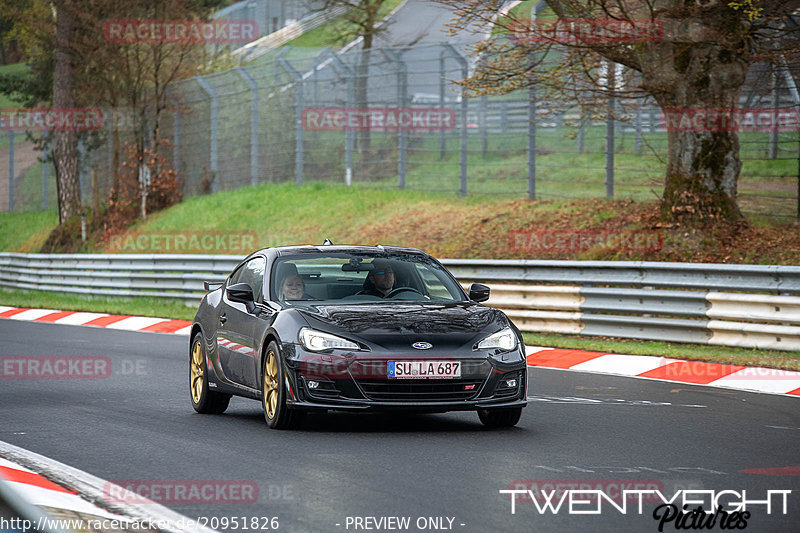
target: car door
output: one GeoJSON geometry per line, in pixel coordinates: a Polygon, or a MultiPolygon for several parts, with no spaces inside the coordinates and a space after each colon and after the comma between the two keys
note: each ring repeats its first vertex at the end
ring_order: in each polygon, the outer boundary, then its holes
{"type": "MultiPolygon", "coordinates": [[[[218,337],[220,360],[226,377],[233,382],[254,389],[258,389],[257,368],[258,359],[255,353],[255,344],[254,335],[258,318],[247,310],[245,304],[229,301],[227,294],[223,294],[218,329],[218,337]]],[[[252,288],[256,303],[261,303],[266,260],[262,257],[255,257],[244,264],[229,278],[228,285],[239,283],[246,283],[252,288]]]]}

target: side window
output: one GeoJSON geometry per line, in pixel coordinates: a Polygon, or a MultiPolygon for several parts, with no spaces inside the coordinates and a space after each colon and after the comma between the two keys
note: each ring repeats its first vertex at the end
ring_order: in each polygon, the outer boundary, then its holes
{"type": "Polygon", "coordinates": [[[244,270],[245,265],[242,265],[234,271],[229,278],[228,286],[241,282],[242,274],[244,270]]]}
{"type": "Polygon", "coordinates": [[[241,275],[237,281],[239,283],[246,283],[252,288],[256,303],[262,301],[262,291],[266,262],[264,258],[259,257],[248,261],[244,266],[241,275]]]}

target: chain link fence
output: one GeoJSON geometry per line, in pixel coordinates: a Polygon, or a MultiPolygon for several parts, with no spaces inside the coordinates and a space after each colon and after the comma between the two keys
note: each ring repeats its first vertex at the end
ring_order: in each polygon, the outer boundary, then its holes
{"type": "MultiPolygon", "coordinates": [[[[471,73],[474,63],[465,46],[455,42],[391,48],[332,50],[282,48],[268,51],[250,64],[214,74],[181,81],[170,88],[171,106],[161,117],[160,137],[169,141],[165,154],[179,173],[187,196],[269,183],[326,181],[358,186],[549,199],[572,199],[598,197],[656,200],[662,194],[667,154],[667,133],[661,109],[650,100],[611,102],[592,116],[582,116],[577,103],[537,98],[535,88],[503,95],[471,96],[455,83],[471,73]]],[[[748,215],[794,219],[800,217],[800,134],[797,124],[800,102],[792,67],[753,66],[741,96],[742,109],[778,109],[794,119],[792,127],[774,126],[740,133],[742,168],[739,184],[739,204],[748,215]]],[[[52,167],[22,134],[3,133],[0,148],[0,210],[42,209],[55,206],[55,186],[52,167]]],[[[103,129],[81,145],[81,182],[84,204],[107,198],[114,159],[110,120],[104,120],[103,129]]],[[[118,133],[124,143],[133,140],[123,124],[118,133]]]]}

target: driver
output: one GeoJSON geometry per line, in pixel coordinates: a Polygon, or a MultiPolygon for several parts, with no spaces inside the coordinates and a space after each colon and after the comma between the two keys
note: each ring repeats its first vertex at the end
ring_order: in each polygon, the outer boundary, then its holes
{"type": "Polygon", "coordinates": [[[391,263],[387,259],[377,258],[372,263],[374,268],[368,272],[366,280],[365,287],[361,294],[371,295],[383,298],[395,288],[395,278],[391,263]]]}

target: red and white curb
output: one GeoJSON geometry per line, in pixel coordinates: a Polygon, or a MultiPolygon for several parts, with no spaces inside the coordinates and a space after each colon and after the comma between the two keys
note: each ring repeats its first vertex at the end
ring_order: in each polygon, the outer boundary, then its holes
{"type": "Polygon", "coordinates": [[[0,306],[0,317],[15,320],[72,325],[90,326],[121,330],[179,334],[189,335],[191,326],[190,321],[159,318],[70,311],[63,311],[48,309],[19,308],[0,306]]]}
{"type": "Polygon", "coordinates": [[[88,529],[84,527],[75,527],[77,516],[85,521],[110,520],[117,521],[121,527],[111,529],[158,530],[173,533],[210,533],[214,532],[161,505],[141,497],[137,497],[138,503],[123,503],[110,501],[108,494],[123,492],[122,488],[82,471],[22,448],[0,441],[0,479],[22,500],[44,511],[49,515],[40,520],[48,520],[40,531],[88,529]],[[134,522],[148,527],[133,527],[134,522]],[[103,503],[102,507],[92,502],[103,503]],[[74,527],[63,527],[71,523],[74,527]]]}
{"type": "MultiPolygon", "coordinates": [[[[529,366],[631,377],[765,393],[800,396],[800,372],[760,367],[751,367],[648,356],[613,354],[567,349],[527,346],[527,361],[529,366]]],[[[6,307],[0,305],[0,318],[48,323],[102,327],[111,329],[188,335],[191,330],[191,321],[98,313],[6,307]]],[[[245,346],[237,345],[231,349],[248,350],[245,346]]]]}
{"type": "Polygon", "coordinates": [[[800,396],[800,372],[760,367],[751,367],[649,356],[611,354],[579,350],[526,346],[527,362],[529,366],[632,377],[687,384],[717,387],[754,392],[800,396]]]}
{"type": "Polygon", "coordinates": [[[25,501],[37,507],[52,510],[64,510],[86,514],[97,517],[118,520],[124,522],[131,521],[126,517],[111,513],[81,498],[78,493],[54,483],[41,475],[12,461],[0,457],[0,478],[18,495],[25,501]]]}

